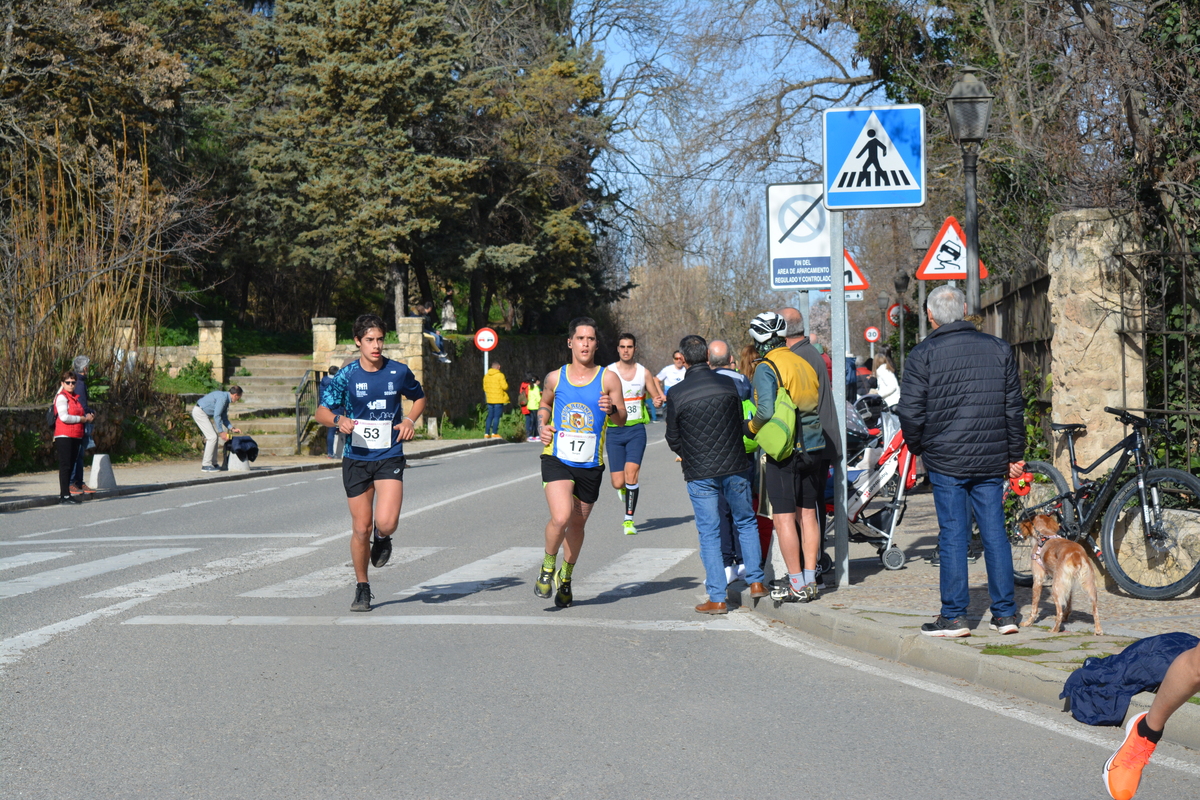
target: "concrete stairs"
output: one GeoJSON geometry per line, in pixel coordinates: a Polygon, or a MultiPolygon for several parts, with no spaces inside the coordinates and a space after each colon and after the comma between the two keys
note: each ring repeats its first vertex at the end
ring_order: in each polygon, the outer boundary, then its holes
{"type": "Polygon", "coordinates": [[[312,368],[312,357],[293,355],[263,355],[227,358],[227,383],[241,386],[244,392],[242,401],[231,408],[230,421],[246,435],[252,436],[258,445],[260,454],[276,456],[291,456],[297,453],[296,441],[295,392],[307,370],[312,368]]]}

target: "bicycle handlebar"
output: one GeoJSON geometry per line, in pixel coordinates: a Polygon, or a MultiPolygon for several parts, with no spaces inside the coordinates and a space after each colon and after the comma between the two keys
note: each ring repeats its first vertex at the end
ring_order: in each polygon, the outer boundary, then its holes
{"type": "Polygon", "coordinates": [[[1117,417],[1124,424],[1131,425],[1137,428],[1153,428],[1160,432],[1168,441],[1177,442],[1176,438],[1168,428],[1165,420],[1140,417],[1126,410],[1105,407],[1104,411],[1117,417]]]}

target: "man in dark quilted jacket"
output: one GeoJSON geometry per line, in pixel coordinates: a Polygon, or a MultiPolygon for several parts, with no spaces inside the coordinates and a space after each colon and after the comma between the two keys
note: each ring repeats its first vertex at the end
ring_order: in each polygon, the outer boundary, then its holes
{"type": "Polygon", "coordinates": [[[769,594],[763,583],[761,546],[746,473],[751,463],[742,441],[743,415],[741,398],[732,380],[711,370],[708,364],[708,344],[701,336],[689,335],[682,339],[680,347],[686,366],[685,376],[666,396],[666,440],[670,448],[681,456],[683,472],[699,535],[700,555],[706,574],[705,586],[709,601],[695,607],[698,613],[726,614],[727,584],[720,541],[718,501],[722,496],[728,504],[741,546],[751,598],[761,598],[769,594]]]}
{"type": "Polygon", "coordinates": [[[1003,499],[1005,479],[1023,474],[1025,442],[1022,395],[1016,362],[1010,346],[1001,339],[982,333],[963,318],[966,310],[964,294],[956,288],[943,285],[929,294],[926,311],[933,332],[912,350],[905,362],[898,412],[905,439],[912,453],[921,456],[932,486],[939,527],[941,613],[933,622],[922,625],[923,634],[942,637],[969,637],[967,554],[973,512],[983,543],[992,616],[990,628],[1004,634],[1018,632],[1011,549],[1004,527],[1003,499]]]}

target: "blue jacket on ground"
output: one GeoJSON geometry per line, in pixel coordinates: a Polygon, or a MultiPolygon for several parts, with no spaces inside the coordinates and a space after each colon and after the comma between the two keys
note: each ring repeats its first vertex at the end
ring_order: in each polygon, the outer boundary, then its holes
{"type": "Polygon", "coordinates": [[[1082,667],[1068,677],[1059,698],[1070,698],[1071,713],[1078,721],[1091,725],[1122,726],[1131,698],[1142,691],[1157,691],[1169,667],[1178,655],[1196,646],[1200,639],[1184,632],[1173,632],[1139,640],[1118,654],[1102,658],[1087,658],[1082,667]]]}

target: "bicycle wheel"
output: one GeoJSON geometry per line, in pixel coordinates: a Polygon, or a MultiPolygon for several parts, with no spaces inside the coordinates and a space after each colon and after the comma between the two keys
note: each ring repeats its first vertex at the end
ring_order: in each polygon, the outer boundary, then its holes
{"type": "Polygon", "coordinates": [[[1120,587],[1133,596],[1145,599],[1168,599],[1183,593],[1200,582],[1200,479],[1180,470],[1165,468],[1148,471],[1146,480],[1149,526],[1145,525],[1137,477],[1124,484],[1114,497],[1106,511],[1102,526],[1103,557],[1106,568],[1120,587]]]}
{"type": "Polygon", "coordinates": [[[1052,464],[1038,461],[1027,461],[1026,470],[1033,475],[1029,493],[1022,496],[1013,491],[1010,483],[1006,484],[1004,501],[1005,527],[1011,545],[1015,585],[1025,587],[1032,586],[1033,580],[1031,568],[1032,539],[1021,536],[1019,528],[1020,523],[1040,513],[1049,514],[1056,517],[1065,528],[1065,522],[1062,518],[1062,504],[1053,500],[1069,491],[1066,480],[1052,464]]]}

